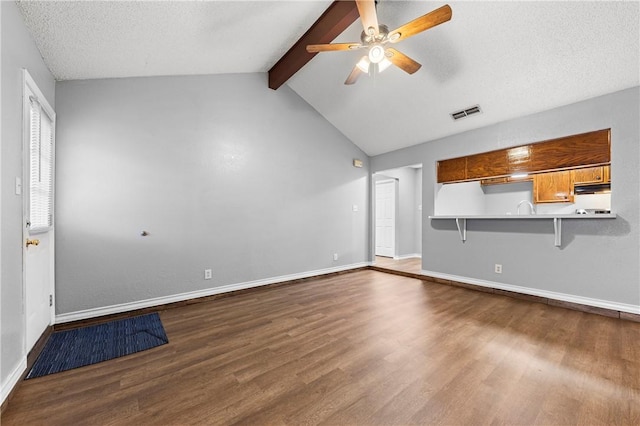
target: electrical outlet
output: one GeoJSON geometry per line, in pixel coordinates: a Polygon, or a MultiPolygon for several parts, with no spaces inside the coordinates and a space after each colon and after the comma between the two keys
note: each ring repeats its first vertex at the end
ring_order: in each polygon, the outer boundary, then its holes
{"type": "Polygon", "coordinates": [[[339,256],[338,257],[338,253],[334,253],[333,256],[333,260],[336,261],[337,261],[339,256]]]}
{"type": "Polygon", "coordinates": [[[502,273],[502,265],[500,264],[495,264],[494,271],[495,273],[500,274],[502,273]]]}
{"type": "Polygon", "coordinates": [[[204,278],[205,280],[209,280],[212,279],[212,269],[205,269],[204,272],[204,278]]]}

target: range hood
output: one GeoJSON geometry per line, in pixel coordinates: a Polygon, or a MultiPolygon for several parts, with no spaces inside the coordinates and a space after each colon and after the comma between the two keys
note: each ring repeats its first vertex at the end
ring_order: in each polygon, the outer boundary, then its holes
{"type": "Polygon", "coordinates": [[[603,183],[601,184],[583,185],[575,187],[574,192],[575,195],[596,194],[603,194],[611,192],[611,187],[610,183],[603,183]]]}

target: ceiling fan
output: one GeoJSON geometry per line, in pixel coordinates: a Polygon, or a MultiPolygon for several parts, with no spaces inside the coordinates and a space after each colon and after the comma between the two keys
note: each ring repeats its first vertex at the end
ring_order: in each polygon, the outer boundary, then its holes
{"type": "Polygon", "coordinates": [[[392,64],[397,66],[409,74],[413,74],[421,67],[419,63],[395,49],[387,46],[389,43],[393,44],[450,20],[452,16],[450,5],[445,5],[407,23],[390,32],[386,25],[378,23],[375,0],[355,0],[364,29],[361,35],[361,42],[321,44],[307,45],[306,50],[310,53],[333,51],[343,51],[367,48],[369,53],[362,57],[353,69],[344,84],[354,84],[362,73],[370,73],[381,72],[392,64]]]}

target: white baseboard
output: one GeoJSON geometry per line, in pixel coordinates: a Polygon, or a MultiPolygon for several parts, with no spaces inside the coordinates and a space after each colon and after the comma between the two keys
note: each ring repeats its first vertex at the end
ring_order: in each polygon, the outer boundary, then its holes
{"type": "Polygon", "coordinates": [[[412,253],[414,254],[408,254],[404,255],[394,256],[394,260],[400,260],[414,258],[420,258],[422,257],[421,254],[417,253],[412,253]]]}
{"type": "Polygon", "coordinates": [[[1,403],[4,403],[7,398],[18,382],[25,371],[27,367],[27,360],[24,356],[16,367],[11,373],[8,377],[5,383],[2,383],[1,390],[1,403]]]}
{"type": "Polygon", "coordinates": [[[160,297],[115,305],[84,310],[56,315],[55,322],[57,324],[87,319],[145,308],[163,305],[203,297],[234,291],[294,280],[349,270],[369,266],[371,262],[362,262],[360,263],[282,276],[240,283],[226,285],[195,291],[160,297]]]}
{"type": "Polygon", "coordinates": [[[640,306],[609,301],[543,290],[513,285],[466,277],[424,270],[420,273],[426,276],[486,287],[509,291],[563,301],[607,309],[617,311],[636,314],[640,314],[640,306]]]}

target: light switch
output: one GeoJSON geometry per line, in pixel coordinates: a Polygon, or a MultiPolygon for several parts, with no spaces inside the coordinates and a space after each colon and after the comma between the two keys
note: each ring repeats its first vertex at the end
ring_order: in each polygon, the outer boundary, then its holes
{"type": "Polygon", "coordinates": [[[15,179],[15,195],[21,195],[22,193],[22,183],[21,178],[17,177],[15,179]]]}
{"type": "Polygon", "coordinates": [[[353,212],[357,212],[358,210],[358,206],[354,204],[352,208],[353,210],[353,212]]]}
{"type": "Polygon", "coordinates": [[[421,211],[422,209],[422,205],[420,205],[422,204],[418,205],[418,210],[421,211]]]}

